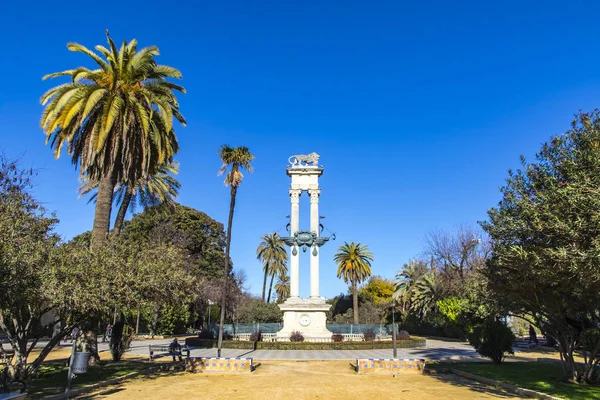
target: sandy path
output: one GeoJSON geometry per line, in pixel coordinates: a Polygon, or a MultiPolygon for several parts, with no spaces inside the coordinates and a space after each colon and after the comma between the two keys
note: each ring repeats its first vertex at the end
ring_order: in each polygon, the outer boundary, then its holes
{"type": "Polygon", "coordinates": [[[351,369],[346,361],[266,361],[253,374],[178,373],[167,376],[138,378],[82,398],[105,399],[115,400],[122,399],[195,399],[203,400],[213,398],[232,399],[259,400],[287,399],[291,400],[316,399],[400,399],[427,400],[442,399],[446,400],[461,399],[503,399],[516,398],[499,391],[448,375],[439,376],[417,375],[400,375],[395,378],[390,375],[358,375],[351,369]]]}

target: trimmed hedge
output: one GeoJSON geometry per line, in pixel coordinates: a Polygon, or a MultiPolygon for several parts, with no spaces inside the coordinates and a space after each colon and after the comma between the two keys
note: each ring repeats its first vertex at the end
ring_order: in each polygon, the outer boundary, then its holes
{"type": "MultiPolygon", "coordinates": [[[[383,349],[390,349],[394,347],[392,341],[371,341],[349,342],[327,342],[323,343],[315,342],[260,342],[223,340],[223,348],[236,349],[249,349],[288,350],[350,350],[383,349]]],[[[210,348],[217,347],[217,340],[210,340],[195,338],[186,338],[186,345],[191,347],[210,348]]],[[[425,338],[414,337],[409,340],[397,340],[397,348],[413,348],[425,346],[426,342],[425,338]]]]}

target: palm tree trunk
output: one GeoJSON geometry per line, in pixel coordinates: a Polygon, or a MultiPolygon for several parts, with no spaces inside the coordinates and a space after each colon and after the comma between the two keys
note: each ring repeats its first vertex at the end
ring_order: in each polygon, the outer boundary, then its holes
{"type": "Polygon", "coordinates": [[[230,206],[228,223],[224,266],[223,273],[223,282],[221,298],[221,302],[220,319],[218,339],[218,346],[217,357],[221,357],[221,352],[223,336],[223,327],[225,318],[225,314],[227,291],[227,283],[229,275],[230,263],[230,248],[232,233],[232,224],[234,212],[237,189],[235,186],[231,186],[231,195],[230,206]]]}
{"type": "Polygon", "coordinates": [[[130,187],[130,185],[128,185],[124,196],[119,208],[111,234],[115,235],[119,235],[121,231],[125,216],[128,209],[133,195],[133,191],[130,187]]]}
{"type": "Polygon", "coordinates": [[[267,302],[268,304],[270,301],[271,294],[272,292],[273,282],[275,274],[272,274],[270,283],[268,295],[267,302]]]}
{"type": "Polygon", "coordinates": [[[359,324],[358,307],[358,301],[357,286],[356,281],[352,282],[353,302],[353,312],[354,324],[359,324]]]}
{"type": "Polygon", "coordinates": [[[110,219],[112,208],[113,193],[115,184],[114,175],[114,171],[111,169],[106,176],[101,179],[99,183],[93,226],[91,237],[91,248],[94,249],[100,246],[106,241],[110,226],[110,219]]]}
{"type": "Polygon", "coordinates": [[[262,301],[265,302],[266,286],[268,276],[268,272],[269,268],[268,263],[265,266],[264,276],[262,294],[262,301]]]}

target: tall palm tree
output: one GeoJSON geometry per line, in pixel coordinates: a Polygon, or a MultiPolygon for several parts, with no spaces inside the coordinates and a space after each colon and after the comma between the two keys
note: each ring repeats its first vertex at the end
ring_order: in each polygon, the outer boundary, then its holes
{"type": "MultiPolygon", "coordinates": [[[[122,227],[127,210],[134,212],[137,206],[141,206],[143,208],[155,206],[162,204],[169,206],[174,205],[179,189],[181,185],[173,175],[178,174],[179,170],[178,163],[173,162],[159,166],[155,173],[147,177],[140,179],[132,184],[116,184],[114,195],[115,203],[119,205],[119,209],[112,230],[112,234],[119,235],[122,227]]],[[[98,188],[98,181],[88,181],[79,187],[80,197],[90,193],[98,188]]],[[[95,201],[97,197],[97,191],[91,196],[89,201],[95,201]]]]}
{"type": "Polygon", "coordinates": [[[358,294],[357,286],[371,275],[371,263],[374,259],[373,254],[369,251],[368,246],[353,242],[349,243],[346,243],[338,248],[338,252],[334,256],[334,260],[338,266],[337,277],[343,279],[346,283],[351,285],[353,297],[354,324],[359,324],[358,311],[358,294]]]}
{"type": "Polygon", "coordinates": [[[218,152],[222,162],[219,175],[226,174],[224,182],[226,187],[230,187],[230,199],[229,216],[228,220],[223,278],[223,287],[221,299],[220,322],[218,340],[218,349],[217,356],[221,357],[221,352],[223,333],[223,328],[225,317],[226,295],[226,287],[230,272],[230,248],[232,233],[232,225],[237,191],[243,180],[243,169],[252,173],[252,167],[251,163],[254,158],[247,147],[242,146],[234,147],[233,148],[227,145],[222,145],[218,152]]]}
{"type": "Polygon", "coordinates": [[[286,274],[284,275],[278,275],[277,281],[274,287],[275,291],[277,295],[277,302],[283,302],[289,297],[290,293],[290,277],[286,274]]]}
{"type": "Polygon", "coordinates": [[[137,51],[137,41],[126,42],[118,49],[106,31],[108,47],[96,46],[97,53],[79,44],[69,42],[67,49],[88,55],[100,67],[92,70],[82,67],[46,75],[43,79],[67,76],[71,78],[70,82],[52,88],[41,97],[41,102],[45,107],[40,124],[46,135],[46,143],[50,143],[57,159],[65,144],[74,165],[79,165],[80,175],[98,183],[98,190],[91,244],[92,248],[99,246],[106,240],[109,228],[114,187],[119,182],[137,182],[141,177],[153,175],[158,166],[170,162],[179,149],[173,125],[173,118],[185,126],[185,119],[180,113],[175,91],[186,93],[184,88],[166,79],[182,77],[180,71],[171,67],[157,64],[154,58],[160,53],[154,45],[137,51]]]}
{"type": "Polygon", "coordinates": [[[402,270],[396,275],[395,290],[393,295],[394,299],[398,301],[404,314],[410,307],[410,302],[417,282],[421,277],[427,273],[427,265],[424,261],[412,259],[407,263],[405,263],[402,270]]]}
{"type": "Polygon", "coordinates": [[[275,275],[285,275],[287,272],[286,264],[287,258],[287,253],[282,239],[277,233],[263,234],[262,240],[257,249],[257,259],[263,263],[264,277],[263,284],[262,297],[263,303],[265,299],[267,279],[270,274],[271,277],[271,284],[269,290],[268,303],[270,300],[270,295],[275,275]]]}

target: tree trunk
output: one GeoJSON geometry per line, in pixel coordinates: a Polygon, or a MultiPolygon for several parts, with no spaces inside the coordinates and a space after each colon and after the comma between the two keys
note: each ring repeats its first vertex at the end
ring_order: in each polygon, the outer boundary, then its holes
{"type": "Polygon", "coordinates": [[[353,302],[353,312],[354,324],[359,324],[358,307],[358,299],[357,286],[356,281],[352,282],[353,302]]]}
{"type": "Polygon", "coordinates": [[[85,332],[84,342],[85,344],[85,350],[89,352],[90,354],[88,365],[92,366],[94,365],[98,365],[100,361],[100,357],[98,353],[97,334],[90,330],[85,332]]]}
{"type": "Polygon", "coordinates": [[[133,194],[133,189],[131,189],[129,184],[126,189],[126,192],[120,205],[111,234],[118,236],[120,234],[127,210],[129,207],[133,194]]]}
{"type": "Polygon", "coordinates": [[[136,327],[135,331],[136,337],[139,333],[139,329],[140,317],[141,312],[140,310],[140,306],[138,306],[137,310],[136,327]]]}
{"type": "Polygon", "coordinates": [[[218,338],[218,346],[217,357],[221,357],[221,352],[223,336],[223,327],[225,318],[225,314],[227,291],[227,282],[229,274],[230,264],[230,248],[232,233],[232,224],[234,212],[237,189],[235,186],[231,186],[231,196],[227,232],[225,257],[223,273],[223,282],[221,298],[220,320],[218,338]]]}
{"type": "Polygon", "coordinates": [[[113,194],[115,183],[113,170],[111,169],[106,176],[101,179],[99,183],[95,211],[93,227],[91,237],[91,248],[94,249],[99,247],[106,241],[110,226],[110,221],[112,206],[113,194]]]}
{"type": "Polygon", "coordinates": [[[271,278],[269,289],[267,300],[267,303],[271,302],[270,301],[272,291],[273,283],[274,278],[275,274],[273,274],[272,273],[271,278]]]}
{"type": "Polygon", "coordinates": [[[158,316],[159,311],[160,307],[159,305],[155,305],[152,319],[151,326],[151,336],[152,338],[155,336],[157,328],[158,316]]]}
{"type": "Polygon", "coordinates": [[[268,272],[269,268],[268,263],[265,266],[263,285],[262,294],[262,301],[265,302],[266,286],[268,276],[268,272]]]}

